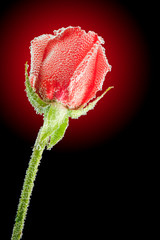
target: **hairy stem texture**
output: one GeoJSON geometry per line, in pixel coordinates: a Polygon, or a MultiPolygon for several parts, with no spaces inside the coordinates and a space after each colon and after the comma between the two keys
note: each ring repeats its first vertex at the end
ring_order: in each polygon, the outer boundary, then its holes
{"type": "Polygon", "coordinates": [[[26,174],[21,195],[15,220],[15,224],[14,226],[11,240],[17,240],[21,239],[24,226],[24,222],[26,217],[27,211],[27,209],[29,205],[30,199],[32,192],[38,168],[45,146],[47,146],[47,149],[51,149],[55,144],[63,138],[65,132],[67,127],[68,127],[68,110],[60,104],[58,103],[54,103],[49,105],[44,116],[44,123],[40,130],[36,141],[34,146],[33,151],[28,168],[26,174]]]}
{"type": "Polygon", "coordinates": [[[20,239],[22,235],[22,231],[24,226],[24,222],[26,217],[27,211],[27,209],[29,205],[30,199],[32,192],[36,176],[42,155],[43,151],[45,148],[48,139],[45,141],[40,141],[40,137],[41,129],[40,130],[37,139],[34,146],[33,151],[29,164],[26,174],[20,199],[18,207],[17,214],[15,220],[15,224],[14,226],[11,240],[18,240],[20,239]]]}

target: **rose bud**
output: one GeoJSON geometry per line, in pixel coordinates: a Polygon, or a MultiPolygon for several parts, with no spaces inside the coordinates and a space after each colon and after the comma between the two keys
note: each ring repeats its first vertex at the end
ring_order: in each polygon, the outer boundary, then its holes
{"type": "Polygon", "coordinates": [[[98,90],[101,90],[107,72],[111,70],[111,66],[109,65],[105,53],[105,49],[101,46],[104,42],[102,38],[98,36],[95,32],[91,31],[87,33],[79,27],[71,27],[62,28],[54,32],[54,35],[48,34],[44,34],[31,40],[31,66],[29,80],[33,89],[44,102],[60,102],[64,106],[70,109],[77,109],[85,105],[93,98],[94,98],[98,90]]]}
{"type": "MultiPolygon", "coordinates": [[[[42,156],[43,151],[47,148],[49,150],[63,138],[69,123],[69,117],[76,118],[86,114],[89,110],[93,109],[97,102],[103,97],[105,93],[113,87],[109,87],[104,93],[93,101],[88,103],[96,95],[97,91],[101,89],[106,74],[111,68],[108,63],[107,59],[105,55],[105,51],[101,44],[104,43],[103,39],[95,33],[91,31],[87,33],[79,27],[70,27],[66,28],[62,28],[57,31],[54,31],[54,35],[46,34],[40,36],[34,39],[31,43],[31,63],[30,76],[28,76],[28,63],[25,64],[25,82],[27,97],[30,102],[35,109],[37,113],[42,114],[44,122],[38,133],[31,157],[25,177],[14,225],[11,239],[17,240],[21,239],[27,212],[34,184],[38,169],[42,156]]],[[[75,153],[75,160],[77,155],[75,153]]]]}

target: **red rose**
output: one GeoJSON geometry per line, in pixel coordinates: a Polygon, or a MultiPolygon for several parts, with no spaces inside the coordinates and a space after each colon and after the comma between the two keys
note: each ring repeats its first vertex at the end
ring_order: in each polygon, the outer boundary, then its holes
{"type": "Polygon", "coordinates": [[[31,85],[42,100],[46,102],[51,101],[56,101],[61,103],[70,109],[76,109],[85,104],[93,98],[95,97],[97,91],[101,89],[106,73],[111,70],[111,68],[105,55],[105,49],[101,46],[104,42],[102,38],[92,31],[86,32],[79,27],[68,27],[54,31],[54,35],[48,34],[44,34],[31,40],[31,64],[30,77],[29,77],[31,85]]]}

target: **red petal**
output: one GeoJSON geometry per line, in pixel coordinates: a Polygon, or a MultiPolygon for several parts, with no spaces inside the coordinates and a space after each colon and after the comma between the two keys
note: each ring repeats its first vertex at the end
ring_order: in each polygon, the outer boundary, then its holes
{"type": "Polygon", "coordinates": [[[94,97],[95,97],[97,91],[101,89],[106,74],[110,69],[107,58],[105,56],[104,48],[100,45],[100,41],[98,40],[91,49],[76,70],[71,80],[69,88],[69,97],[68,106],[71,108],[76,108],[87,103],[89,101],[94,97]]]}
{"type": "Polygon", "coordinates": [[[111,71],[111,67],[108,62],[108,58],[107,60],[105,53],[105,49],[100,45],[98,49],[97,56],[96,64],[95,69],[95,78],[92,83],[92,90],[90,89],[86,95],[86,96],[83,100],[83,104],[87,103],[89,101],[96,96],[97,91],[102,90],[102,86],[105,79],[105,77],[108,71],[111,71]]]}
{"type": "Polygon", "coordinates": [[[78,66],[92,47],[99,37],[93,32],[86,33],[83,29],[82,31],[79,27],[67,27],[69,28],[59,30],[55,32],[56,37],[51,40],[48,44],[45,51],[41,68],[37,83],[37,88],[43,99],[51,99],[51,100],[55,99],[63,103],[68,103],[68,87],[72,78],[73,74],[78,66]]]}
{"type": "Polygon", "coordinates": [[[41,65],[44,53],[46,47],[51,38],[53,38],[53,36],[49,34],[45,34],[43,35],[42,35],[33,39],[31,42],[31,48],[30,46],[31,54],[31,65],[30,76],[30,80],[32,87],[34,87],[36,79],[37,79],[39,73],[40,65],[41,65]]]}

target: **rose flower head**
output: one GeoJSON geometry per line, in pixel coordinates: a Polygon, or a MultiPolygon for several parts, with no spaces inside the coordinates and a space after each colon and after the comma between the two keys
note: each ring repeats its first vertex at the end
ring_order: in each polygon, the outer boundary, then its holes
{"type": "Polygon", "coordinates": [[[54,31],[54,34],[44,34],[31,40],[31,64],[29,80],[32,88],[38,95],[45,103],[58,102],[67,108],[73,110],[84,106],[92,99],[96,96],[97,91],[101,90],[107,72],[111,70],[111,66],[109,64],[105,54],[105,50],[102,46],[105,41],[94,32],[90,31],[87,33],[79,27],[70,27],[64,28],[54,31]]]}

